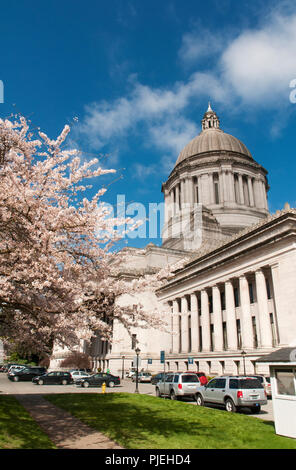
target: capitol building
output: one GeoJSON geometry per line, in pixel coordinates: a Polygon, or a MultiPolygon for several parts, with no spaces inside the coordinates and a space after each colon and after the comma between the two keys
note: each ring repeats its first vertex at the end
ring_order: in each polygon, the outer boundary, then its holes
{"type": "MultiPolygon", "coordinates": [[[[186,261],[157,292],[142,292],[136,299],[127,295],[116,300],[120,304],[134,304],[139,301],[147,310],[159,309],[159,314],[167,325],[165,329],[135,328],[130,337],[122,324],[114,319],[112,345],[95,336],[90,344],[83,346],[92,358],[94,367],[109,368],[112,373],[120,375],[135,365],[135,349],[139,347],[141,362],[140,368],[155,373],[164,369],[168,371],[202,371],[209,375],[255,373],[268,374],[268,365],[256,361],[264,355],[296,341],[296,211],[288,206],[272,215],[268,211],[267,195],[269,188],[266,169],[255,160],[246,146],[239,140],[221,129],[219,119],[210,104],[202,120],[202,130],[180,153],[172,171],[162,186],[165,205],[165,214],[161,247],[150,243],[144,249],[126,248],[129,258],[128,266],[123,266],[121,275],[125,278],[133,278],[182,260],[186,261]],[[160,360],[160,351],[165,351],[164,365],[160,360]]],[[[51,364],[57,366],[63,355],[56,351],[51,364]]]]}

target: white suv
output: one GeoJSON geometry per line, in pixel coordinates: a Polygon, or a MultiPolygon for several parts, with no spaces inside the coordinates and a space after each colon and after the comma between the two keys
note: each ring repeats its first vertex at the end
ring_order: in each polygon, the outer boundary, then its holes
{"type": "Polygon", "coordinates": [[[155,390],[157,397],[165,396],[169,396],[173,400],[186,396],[194,399],[198,391],[201,386],[198,376],[194,373],[191,374],[187,372],[188,373],[170,373],[165,376],[163,381],[157,382],[155,390]]]}
{"type": "Polygon", "coordinates": [[[267,400],[266,393],[263,386],[257,378],[246,376],[223,376],[212,379],[206,386],[202,386],[196,395],[196,399],[197,405],[202,406],[207,403],[223,406],[230,412],[234,412],[239,411],[240,408],[245,407],[251,408],[254,413],[259,413],[262,405],[267,404],[267,400]]]}

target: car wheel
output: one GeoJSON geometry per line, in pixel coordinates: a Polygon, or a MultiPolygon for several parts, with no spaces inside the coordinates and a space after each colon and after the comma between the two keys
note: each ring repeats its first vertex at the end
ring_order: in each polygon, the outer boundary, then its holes
{"type": "Polygon", "coordinates": [[[237,410],[237,409],[234,403],[231,399],[227,399],[225,403],[226,411],[229,412],[236,412],[237,410]]]}
{"type": "Polygon", "coordinates": [[[43,385],[44,383],[45,382],[41,379],[39,379],[38,382],[39,385],[43,385]]]}
{"type": "Polygon", "coordinates": [[[87,382],[83,382],[83,387],[85,388],[89,387],[89,383],[86,381],[87,382]]]}
{"type": "Polygon", "coordinates": [[[177,400],[177,398],[175,392],[172,390],[170,393],[170,399],[173,400],[177,400]]]}
{"type": "Polygon", "coordinates": [[[255,406],[251,408],[253,413],[256,414],[260,413],[261,409],[261,408],[260,404],[259,406],[255,406]]]}
{"type": "Polygon", "coordinates": [[[112,381],[110,381],[108,385],[111,389],[112,388],[115,386],[115,383],[112,381]]]}
{"type": "Polygon", "coordinates": [[[203,398],[201,394],[197,394],[196,397],[196,404],[199,406],[204,406],[204,402],[203,398]]]}
{"type": "Polygon", "coordinates": [[[63,384],[61,385],[67,385],[68,383],[69,382],[65,379],[64,380],[63,379],[61,383],[63,384]]]}
{"type": "Polygon", "coordinates": [[[19,377],[17,376],[14,377],[14,382],[18,382],[19,381],[19,377]]]}
{"type": "Polygon", "coordinates": [[[156,388],[155,393],[157,398],[158,396],[160,399],[161,396],[159,388],[156,388]]]}

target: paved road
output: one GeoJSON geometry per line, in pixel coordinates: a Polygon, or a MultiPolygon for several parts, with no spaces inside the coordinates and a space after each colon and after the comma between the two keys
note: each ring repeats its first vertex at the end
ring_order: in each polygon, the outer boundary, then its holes
{"type": "MultiPolygon", "coordinates": [[[[63,393],[101,393],[101,387],[82,388],[75,385],[44,385],[42,386],[36,385],[30,382],[21,382],[15,383],[10,381],[7,377],[6,373],[0,373],[0,394],[10,394],[14,395],[21,394],[40,394],[63,393]]],[[[273,421],[273,415],[272,400],[268,400],[267,405],[262,406],[260,414],[253,414],[247,409],[243,410],[242,413],[246,414],[266,420],[273,421]]],[[[137,385],[129,379],[124,379],[120,385],[113,388],[106,388],[106,392],[123,392],[134,393],[137,385]]],[[[155,386],[148,383],[138,384],[138,389],[140,394],[155,395],[155,386]]],[[[187,403],[195,405],[195,403],[187,399],[187,403]]]]}

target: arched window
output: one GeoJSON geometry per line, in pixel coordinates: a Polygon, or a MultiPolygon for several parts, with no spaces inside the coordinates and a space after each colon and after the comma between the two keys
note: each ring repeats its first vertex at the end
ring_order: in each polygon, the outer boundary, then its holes
{"type": "Polygon", "coordinates": [[[235,174],[234,177],[234,181],[235,195],[235,199],[236,203],[240,203],[239,185],[239,179],[237,174],[235,174]]]}
{"type": "Polygon", "coordinates": [[[216,173],[214,173],[213,176],[214,192],[214,196],[215,204],[219,204],[220,202],[219,182],[219,175],[216,173]]]}

